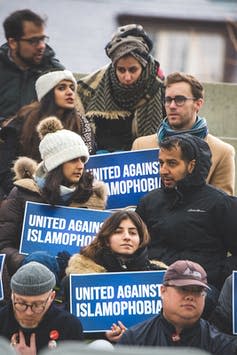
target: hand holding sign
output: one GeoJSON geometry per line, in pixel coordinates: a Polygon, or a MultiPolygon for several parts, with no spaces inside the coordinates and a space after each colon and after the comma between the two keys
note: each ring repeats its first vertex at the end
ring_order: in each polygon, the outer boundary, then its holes
{"type": "Polygon", "coordinates": [[[111,342],[118,342],[127,328],[125,327],[121,321],[118,321],[118,324],[113,323],[112,327],[111,325],[111,330],[106,332],[105,334],[107,339],[111,342]]]}

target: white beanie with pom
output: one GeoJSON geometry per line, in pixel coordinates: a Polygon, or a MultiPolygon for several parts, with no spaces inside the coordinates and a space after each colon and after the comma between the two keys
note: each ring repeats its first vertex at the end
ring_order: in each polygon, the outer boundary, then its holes
{"type": "Polygon", "coordinates": [[[39,136],[41,140],[39,147],[40,154],[46,168],[48,172],[52,170],[62,164],[76,158],[83,157],[85,158],[85,162],[87,162],[89,158],[89,154],[88,149],[80,135],[72,131],[64,129],[60,120],[52,116],[44,119],[38,124],[37,129],[39,136]]]}

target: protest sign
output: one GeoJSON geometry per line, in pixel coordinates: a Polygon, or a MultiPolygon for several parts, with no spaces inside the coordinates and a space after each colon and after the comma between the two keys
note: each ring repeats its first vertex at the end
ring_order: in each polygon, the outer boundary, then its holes
{"type": "Polygon", "coordinates": [[[70,307],[71,313],[80,318],[85,332],[102,332],[110,329],[113,323],[117,323],[119,320],[127,327],[131,326],[158,314],[161,308],[160,289],[163,279],[164,271],[144,271],[140,272],[125,272],[96,274],[70,275],[70,307]]]}
{"type": "Polygon", "coordinates": [[[104,181],[107,186],[109,192],[109,196],[107,204],[107,208],[110,209],[122,208],[128,206],[136,206],[143,195],[156,188],[160,187],[159,165],[158,158],[159,148],[154,149],[111,153],[91,156],[86,166],[86,169],[92,172],[97,179],[104,181]]]}
{"type": "Polygon", "coordinates": [[[5,259],[5,254],[0,254],[0,300],[3,300],[4,299],[3,284],[2,278],[3,270],[4,263],[5,259]]]}
{"type": "Polygon", "coordinates": [[[20,247],[19,251],[23,254],[28,254],[34,251],[43,251],[47,250],[50,254],[56,256],[58,252],[65,250],[72,254],[79,252],[80,248],[89,244],[94,238],[104,220],[111,215],[111,212],[69,207],[55,206],[30,202],[26,202],[20,247]]]}
{"type": "Polygon", "coordinates": [[[237,271],[233,271],[232,276],[232,312],[233,330],[233,334],[236,335],[237,335],[237,271]]]}

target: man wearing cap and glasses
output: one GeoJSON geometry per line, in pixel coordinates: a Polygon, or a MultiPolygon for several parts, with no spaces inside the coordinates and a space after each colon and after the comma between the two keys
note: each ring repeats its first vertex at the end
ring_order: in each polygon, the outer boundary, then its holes
{"type": "Polygon", "coordinates": [[[119,342],[122,345],[151,346],[166,346],[173,347],[182,346],[193,347],[205,350],[217,355],[227,355],[236,354],[237,348],[237,338],[220,332],[206,321],[200,318],[204,307],[206,291],[208,290],[206,271],[198,264],[188,260],[179,260],[169,266],[165,273],[163,283],[160,290],[160,294],[162,301],[162,309],[159,315],[144,322],[134,326],[126,331],[119,342]]]}
{"type": "Polygon", "coordinates": [[[198,115],[199,111],[203,105],[204,101],[204,90],[202,85],[196,78],[191,75],[178,72],[174,72],[167,76],[165,83],[165,96],[164,103],[167,116],[163,121],[155,134],[137,138],[133,143],[132,150],[157,148],[164,138],[178,134],[188,133],[203,139],[208,143],[212,153],[212,164],[207,179],[207,183],[223,190],[230,195],[234,195],[235,189],[234,182],[235,184],[235,152],[233,147],[229,144],[212,135],[208,132],[208,128],[206,120],[198,115]]]}
{"type": "Polygon", "coordinates": [[[55,275],[45,266],[37,262],[33,261],[20,267],[12,277],[10,283],[12,294],[10,303],[0,309],[0,336],[7,338],[18,353],[24,355],[26,352],[33,355],[43,348],[47,347],[51,348],[57,346],[57,341],[68,340],[83,340],[83,332],[81,323],[78,318],[63,310],[55,306],[53,303],[55,296],[54,288],[56,283],[55,275]]]}

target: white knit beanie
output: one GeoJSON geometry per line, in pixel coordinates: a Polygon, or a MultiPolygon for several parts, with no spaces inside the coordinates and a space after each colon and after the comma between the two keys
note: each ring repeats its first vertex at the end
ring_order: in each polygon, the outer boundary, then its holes
{"type": "Polygon", "coordinates": [[[89,158],[89,154],[88,149],[80,135],[72,131],[64,129],[60,120],[55,117],[49,117],[44,119],[38,124],[37,128],[41,141],[39,147],[40,154],[46,168],[48,172],[52,170],[62,164],[76,158],[81,157],[85,157],[85,162],[87,162],[89,158]]]}
{"type": "Polygon", "coordinates": [[[61,81],[64,80],[69,80],[73,82],[75,86],[75,92],[77,87],[77,83],[75,78],[72,73],[68,70],[57,70],[59,71],[55,71],[49,72],[40,76],[37,80],[35,84],[35,87],[37,95],[38,101],[39,101],[52,89],[61,81]]]}

